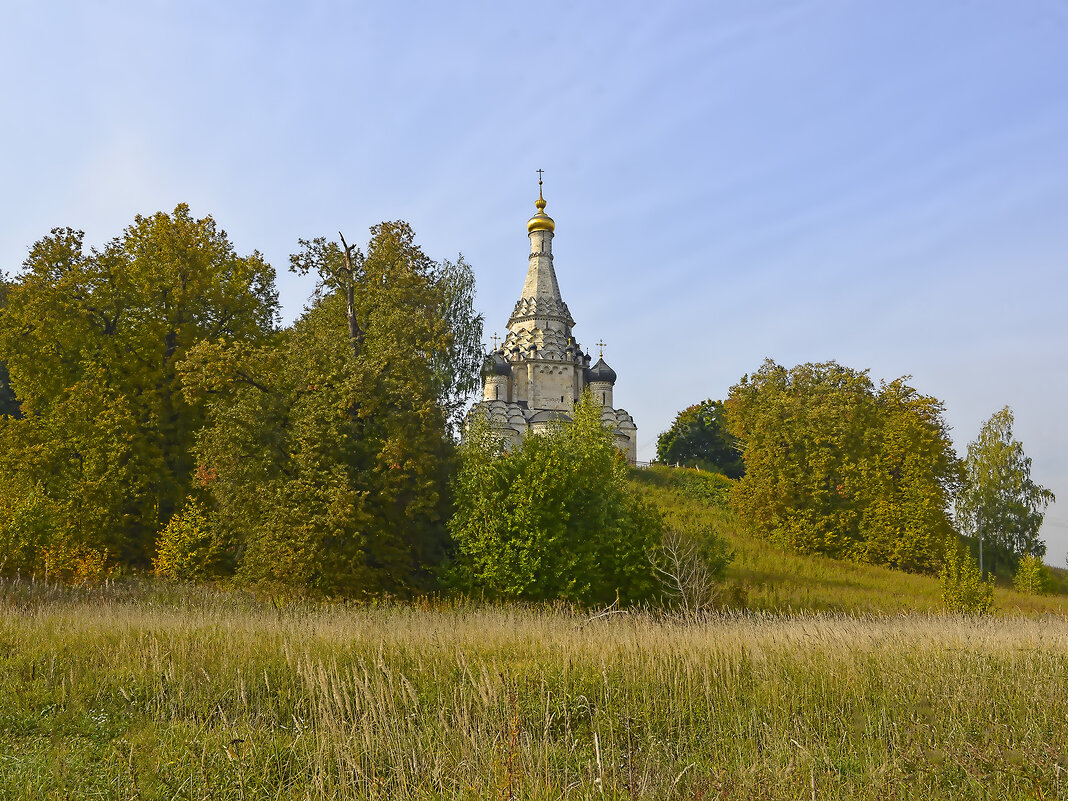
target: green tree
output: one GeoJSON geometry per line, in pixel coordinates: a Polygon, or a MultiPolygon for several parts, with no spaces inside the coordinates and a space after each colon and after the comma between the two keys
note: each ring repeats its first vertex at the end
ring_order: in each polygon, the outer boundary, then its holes
{"type": "Polygon", "coordinates": [[[1041,557],[1029,554],[1020,558],[1016,573],[1013,580],[1013,584],[1018,591],[1028,594],[1037,595],[1046,593],[1050,586],[1050,574],[1041,557]]]}
{"type": "Polygon", "coordinates": [[[741,443],[727,431],[723,402],[709,399],[685,409],[678,414],[670,428],[659,435],[657,443],[657,461],[667,464],[676,464],[719,472],[731,478],[738,478],[744,474],[744,463],[741,457],[741,443]]]}
{"type": "Polygon", "coordinates": [[[184,204],[172,213],[141,217],[102,249],[84,249],[82,232],[58,228],[33,246],[21,272],[10,282],[0,318],[0,350],[25,417],[8,423],[0,441],[0,460],[20,475],[19,485],[42,494],[52,514],[45,537],[84,539],[87,547],[101,547],[123,562],[147,566],[156,532],[165,525],[188,491],[193,463],[190,449],[205,416],[202,406],[184,399],[175,368],[188,350],[206,338],[258,343],[270,335],[278,312],[273,271],[256,252],[242,258],[211,218],[194,219],[184,204]]]}
{"type": "Polygon", "coordinates": [[[947,550],[939,575],[943,603],[949,611],[970,614],[985,614],[991,611],[993,604],[993,579],[984,580],[978,566],[964,547],[959,544],[955,544],[947,550]]]}
{"type": "Polygon", "coordinates": [[[788,369],[767,360],[758,372],[734,385],[725,406],[730,433],[744,443],[745,474],[731,492],[731,506],[754,531],[795,550],[916,571],[935,571],[955,537],[948,511],[959,471],[942,417],[942,403],[916,392],[901,379],[875,387],[867,374],[832,363],[802,365],[788,369]]]}
{"type": "Polygon", "coordinates": [[[451,333],[447,350],[436,353],[432,363],[437,394],[451,432],[458,436],[469,402],[481,387],[480,371],[484,357],[482,346],[484,317],[474,311],[475,283],[473,271],[460,254],[456,262],[443,261],[436,271],[435,279],[442,289],[440,313],[451,333]]]}
{"type": "Polygon", "coordinates": [[[365,255],[351,247],[319,239],[305,242],[293,268],[318,274],[321,289],[311,309],[269,345],[255,349],[205,342],[183,364],[187,393],[208,403],[210,423],[197,441],[198,474],[213,503],[217,521],[236,545],[238,578],[247,583],[302,593],[363,597],[405,593],[432,587],[432,568],[442,560],[446,546],[447,482],[453,456],[437,372],[456,340],[451,323],[442,313],[448,294],[442,268],[423,254],[406,222],[375,225],[365,255]]]}
{"type": "Polygon", "coordinates": [[[527,434],[518,450],[509,454],[482,418],[474,417],[461,448],[461,463],[456,480],[456,510],[449,525],[455,544],[455,574],[461,587],[501,598],[564,599],[587,604],[604,604],[618,598],[628,604],[652,597],[657,587],[648,555],[659,541],[661,526],[658,516],[628,490],[626,462],[614,446],[611,432],[601,424],[601,407],[586,393],[576,406],[572,421],[561,421],[549,432],[527,434]]]}
{"type": "MultiPolygon", "coordinates": [[[[437,291],[437,314],[444,322],[448,334],[445,346],[428,350],[432,366],[432,385],[451,432],[457,433],[469,400],[479,387],[479,372],[484,356],[482,348],[483,316],[474,311],[474,273],[461,255],[456,262],[445,260],[436,263],[419,252],[418,267],[437,291]]],[[[317,296],[336,293],[345,299],[348,339],[355,356],[360,356],[366,334],[359,305],[359,294],[367,292],[368,273],[364,254],[339,233],[340,245],[320,237],[313,240],[299,240],[302,250],[291,257],[291,269],[303,275],[314,273],[317,277],[317,296]]],[[[408,223],[398,222],[381,224],[399,229],[408,223]]]]}
{"type": "Polygon", "coordinates": [[[1055,501],[1054,493],[1031,480],[1031,459],[1025,455],[1022,443],[1014,439],[1012,430],[1014,419],[1010,408],[1006,406],[985,422],[977,439],[969,444],[965,465],[964,481],[956,501],[956,518],[963,534],[977,541],[981,568],[985,571],[1001,566],[1013,569],[1023,555],[1042,557],[1047,546],[1038,538],[1046,507],[1055,501]]]}
{"type": "Polygon", "coordinates": [[[858,492],[857,501],[863,509],[859,535],[864,543],[863,561],[915,572],[932,572],[938,568],[943,552],[958,539],[948,513],[959,482],[960,468],[944,418],[944,407],[938,399],[920,394],[901,378],[888,383],[882,382],[874,395],[875,423],[867,441],[867,452],[863,454],[865,487],[858,492]]]}

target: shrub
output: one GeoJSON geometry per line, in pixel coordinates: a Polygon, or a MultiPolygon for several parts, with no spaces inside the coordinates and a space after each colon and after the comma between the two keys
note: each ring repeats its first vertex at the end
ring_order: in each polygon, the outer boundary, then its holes
{"type": "Polygon", "coordinates": [[[1043,562],[1042,557],[1031,555],[1021,557],[1013,582],[1015,588],[1022,593],[1037,595],[1045,594],[1049,590],[1050,582],[1049,572],[1043,562]]]}
{"type": "Polygon", "coordinates": [[[605,604],[617,598],[623,603],[635,603],[656,595],[656,581],[647,555],[660,538],[660,517],[632,493],[626,480],[627,465],[601,421],[601,409],[587,394],[574,409],[574,420],[561,423],[549,432],[528,434],[516,452],[505,453],[484,420],[473,418],[466,434],[456,481],[456,510],[449,526],[457,548],[450,582],[463,589],[496,597],[541,600],[561,599],[587,604],[605,604]]]}
{"type": "MultiPolygon", "coordinates": [[[[662,586],[665,599],[685,617],[692,617],[720,605],[724,599],[722,581],[728,565],[734,556],[723,539],[709,526],[693,531],[685,531],[674,528],[666,530],[660,544],[652,551],[650,559],[662,586]]],[[[737,601],[736,591],[732,600],[737,601]]]]}
{"type": "Polygon", "coordinates": [[[80,544],[55,543],[39,551],[40,559],[44,567],[45,578],[69,584],[93,584],[105,578],[109,554],[107,550],[96,549],[80,544]]]}
{"type": "Polygon", "coordinates": [[[218,572],[223,550],[209,512],[196,498],[190,498],[179,513],[174,515],[157,539],[157,553],[153,561],[154,572],[158,575],[185,581],[192,581],[210,577],[218,572]]]}
{"type": "Polygon", "coordinates": [[[939,576],[943,602],[948,610],[970,614],[985,614],[991,611],[993,603],[993,578],[983,581],[977,564],[960,544],[947,551],[939,576]]]}

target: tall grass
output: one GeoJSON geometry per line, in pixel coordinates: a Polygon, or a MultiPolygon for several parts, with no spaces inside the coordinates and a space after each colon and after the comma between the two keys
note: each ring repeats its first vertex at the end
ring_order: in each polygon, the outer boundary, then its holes
{"type": "Polygon", "coordinates": [[[566,608],[432,604],[365,607],[260,604],[248,597],[158,585],[63,591],[9,582],[0,587],[0,798],[320,799],[363,798],[1060,798],[1068,795],[1068,622],[1059,617],[974,619],[934,615],[726,614],[684,624],[639,613],[597,617],[566,608]]]}

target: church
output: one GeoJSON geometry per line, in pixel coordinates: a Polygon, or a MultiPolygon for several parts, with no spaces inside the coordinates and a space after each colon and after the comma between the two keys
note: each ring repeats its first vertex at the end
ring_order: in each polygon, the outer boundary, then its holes
{"type": "Polygon", "coordinates": [[[629,412],[614,408],[613,389],[617,376],[604,360],[602,351],[596,364],[591,367],[591,357],[584,352],[573,336],[574,321],[561,295],[553,262],[552,244],[556,222],[545,213],[546,204],[539,179],[539,197],[535,204],[537,211],[527,224],[530,251],[527,272],[521,295],[508,321],[506,338],[486,358],[483,369],[483,399],[472,408],[471,415],[482,413],[489,419],[491,427],[503,435],[511,446],[518,444],[526,433],[546,430],[552,420],[570,419],[569,413],[586,388],[602,407],[602,419],[606,427],[613,431],[617,448],[633,463],[637,452],[636,426],[629,412]]]}

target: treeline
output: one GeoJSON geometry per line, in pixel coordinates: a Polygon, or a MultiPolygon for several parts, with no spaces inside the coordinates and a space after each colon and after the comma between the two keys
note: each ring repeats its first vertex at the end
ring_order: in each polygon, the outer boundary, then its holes
{"type": "MultiPolygon", "coordinates": [[[[444,588],[488,597],[634,603],[685,597],[691,612],[711,602],[731,555],[719,533],[707,529],[665,531],[659,515],[628,487],[627,467],[591,398],[582,399],[571,421],[529,437],[510,454],[475,415],[460,446],[458,432],[482,362],[482,319],[473,311],[474,276],[465,262],[434,261],[422,252],[406,222],[374,225],[365,249],[323,238],[300,242],[290,269],[316,278],[316,294],[297,322],[281,327],[274,271],[257,252],[241,256],[211,218],[195,219],[183,204],[173,211],[140,218],[103,247],[86,249],[82,232],[59,228],[33,245],[20,272],[0,279],[0,572],[77,581],[125,571],[148,571],[187,580],[224,579],[272,591],[361,598],[408,595],[444,588]]],[[[1052,493],[1029,480],[1030,462],[1012,436],[1010,410],[995,415],[962,463],[953,451],[941,403],[900,379],[875,385],[867,374],[831,362],[786,368],[769,361],[733,386],[725,402],[708,401],[683,411],[658,443],[660,460],[721,471],[731,478],[730,503],[742,528],[798,551],[922,572],[970,571],[957,550],[961,535],[985,544],[987,557],[1014,567],[1021,557],[1043,555],[1037,531],[1052,493]]]]}
{"type": "Polygon", "coordinates": [[[473,312],[473,275],[465,263],[435,262],[421,252],[407,223],[395,222],[374,226],[366,251],[320,239],[302,243],[292,267],[320,280],[314,301],[295,325],[279,328],[275,273],[257,252],[241,257],[211,218],[195,219],[183,204],[172,213],[141,217],[102,249],[85,249],[81,232],[58,228],[34,245],[19,274],[4,279],[0,296],[0,476],[0,571],[78,579],[112,569],[155,569],[189,578],[223,575],[328,594],[401,593],[431,586],[430,570],[444,559],[455,447],[450,433],[476,380],[481,357],[481,318],[473,312]]]}
{"type": "Polygon", "coordinates": [[[801,553],[811,553],[916,572],[933,572],[962,561],[957,549],[962,541],[982,563],[984,572],[997,569],[1006,578],[1022,564],[1033,572],[1046,549],[1038,534],[1046,506],[1054,501],[1053,493],[1030,479],[1030,461],[1012,434],[1012,411],[1005,407],[990,418],[962,461],[954,450],[941,401],[916,390],[905,377],[876,385],[867,373],[832,362],[785,367],[768,359],[756,373],[742,377],[723,402],[708,400],[683,410],[657,443],[659,461],[715,470],[735,478],[729,503],[749,532],[801,553]]]}

